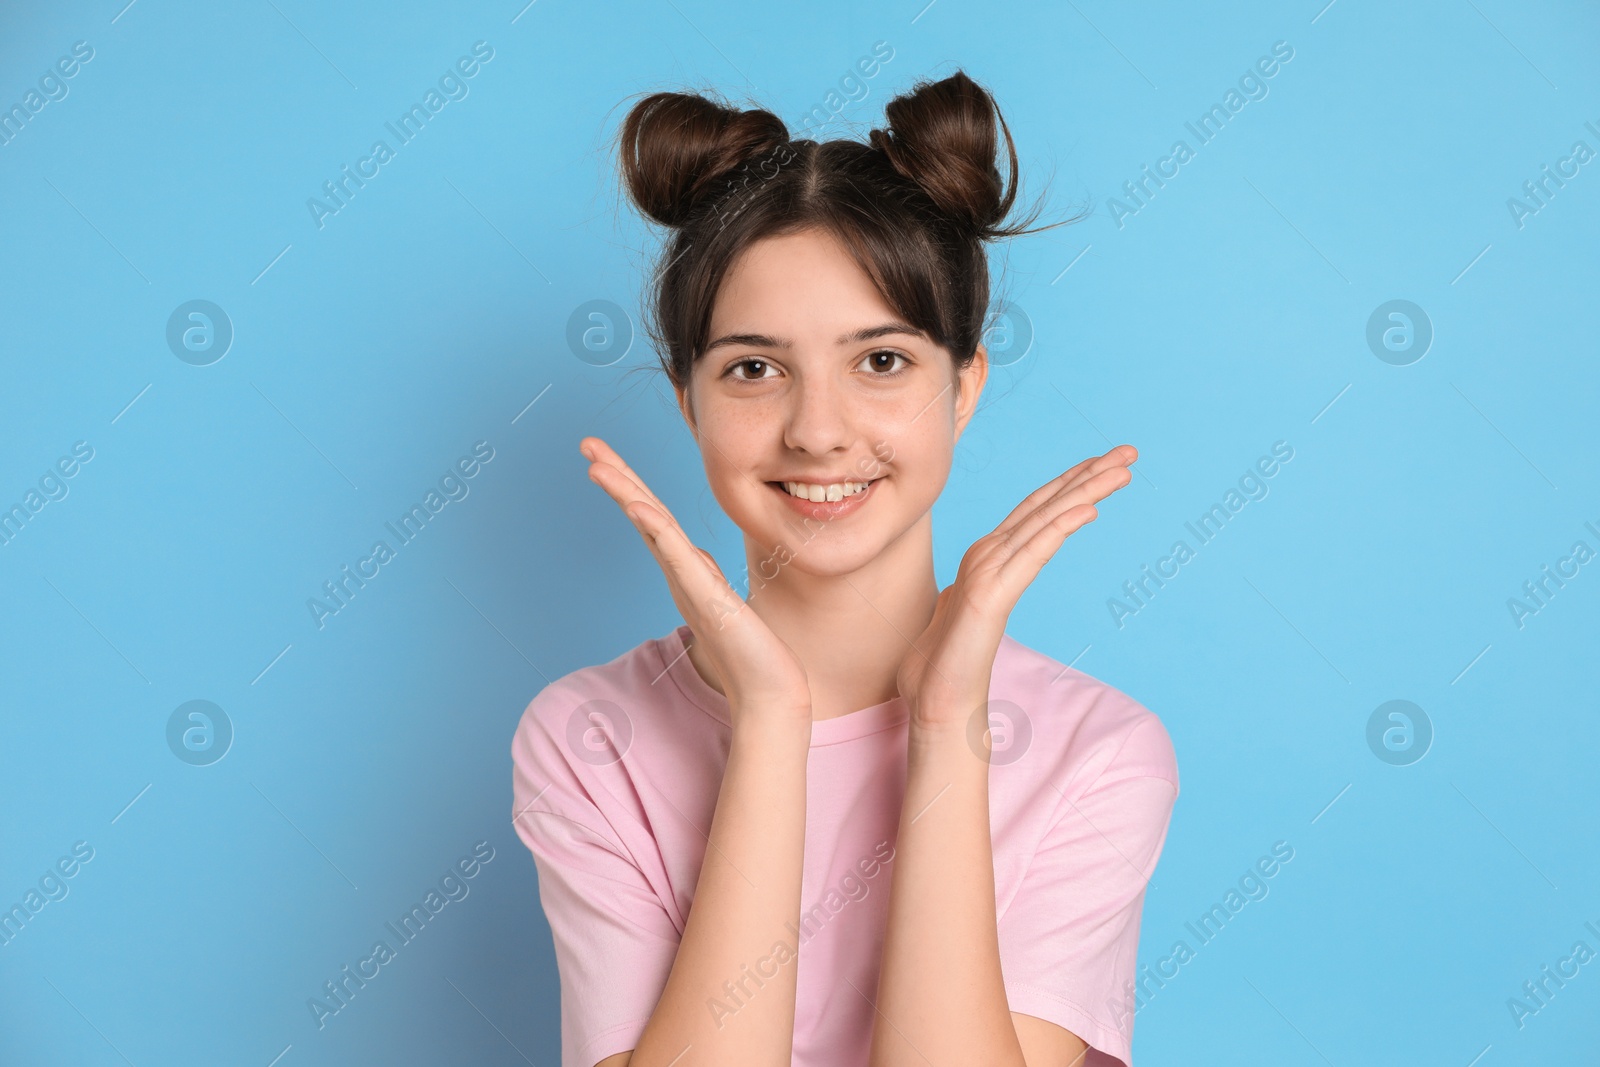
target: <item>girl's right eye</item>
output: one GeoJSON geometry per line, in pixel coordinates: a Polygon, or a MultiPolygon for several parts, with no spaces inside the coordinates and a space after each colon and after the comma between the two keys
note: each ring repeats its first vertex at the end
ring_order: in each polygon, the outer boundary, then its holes
{"type": "Polygon", "coordinates": [[[726,372],[726,376],[731,376],[738,380],[753,381],[760,380],[769,376],[762,372],[771,369],[771,364],[767,361],[755,358],[738,361],[730,365],[726,372]],[[756,368],[755,376],[747,376],[736,372],[742,367],[752,367],[756,368]]]}

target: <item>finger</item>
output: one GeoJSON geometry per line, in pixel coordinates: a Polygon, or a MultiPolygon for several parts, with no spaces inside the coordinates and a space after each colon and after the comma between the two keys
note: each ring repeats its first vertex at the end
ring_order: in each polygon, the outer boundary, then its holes
{"type": "Polygon", "coordinates": [[[665,506],[651,494],[609,461],[598,460],[591,463],[588,472],[589,478],[605,491],[624,511],[628,505],[635,502],[648,503],[667,514],[665,506]]]}
{"type": "Polygon", "coordinates": [[[596,460],[591,463],[588,476],[610,495],[616,503],[626,511],[628,505],[636,502],[648,504],[661,514],[670,523],[682,529],[671,510],[638,480],[637,475],[629,476],[623,469],[619,469],[611,460],[596,460]]]}
{"type": "MultiPolygon", "coordinates": [[[[607,463],[597,463],[591,470],[591,476],[611,494],[640,534],[671,582],[673,574],[682,572],[677,553],[684,552],[692,556],[699,567],[715,578],[714,588],[732,587],[713,556],[694,544],[668,509],[658,501],[634,497],[624,477],[607,463]]],[[[700,594],[696,591],[693,595],[698,602],[700,594]]]]}
{"type": "Polygon", "coordinates": [[[1098,511],[1093,503],[1079,503],[1062,510],[1046,521],[1002,563],[995,575],[996,583],[1013,604],[1063,544],[1067,537],[1097,517],[1098,511]]]}
{"type": "Polygon", "coordinates": [[[1097,503],[1132,482],[1132,474],[1125,466],[1113,464],[1060,491],[1015,525],[1001,541],[1001,548],[1011,554],[1025,544],[1043,527],[1064,511],[1080,505],[1097,503]]]}
{"type": "Polygon", "coordinates": [[[742,603],[712,556],[692,543],[672,513],[615,451],[599,437],[585,437],[580,443],[580,451],[591,460],[590,477],[613,497],[641,535],[667,579],[676,604],[688,619],[696,610],[707,614],[735,612],[742,603]]]}
{"type": "Polygon", "coordinates": [[[1127,466],[1136,461],[1138,453],[1133,446],[1124,444],[1113,448],[1103,455],[1086,459],[1039,488],[1022,501],[996,528],[996,533],[1006,533],[1063,489],[1067,488],[1112,466],[1127,466]]]}
{"type": "Polygon", "coordinates": [[[743,602],[733,590],[710,555],[692,543],[678,525],[648,502],[633,502],[623,510],[635,522],[668,582],[676,602],[688,621],[697,622],[701,619],[737,611],[743,602]]]}
{"type": "Polygon", "coordinates": [[[627,499],[644,499],[669,516],[671,512],[649,488],[642,478],[629,466],[615,450],[600,438],[591,436],[580,441],[580,451],[591,460],[591,471],[599,464],[605,464],[616,470],[622,476],[618,486],[632,490],[627,499]]]}

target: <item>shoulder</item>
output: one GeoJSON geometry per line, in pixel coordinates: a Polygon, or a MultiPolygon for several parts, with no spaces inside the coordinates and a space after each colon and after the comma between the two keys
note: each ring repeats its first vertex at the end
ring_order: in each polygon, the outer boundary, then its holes
{"type": "Polygon", "coordinates": [[[564,719],[581,704],[593,700],[613,699],[626,694],[632,689],[631,678],[640,662],[648,657],[653,641],[647,640],[607,662],[577,668],[550,681],[533,696],[525,708],[518,725],[518,733],[559,733],[564,719]]]}
{"type": "Polygon", "coordinates": [[[532,698],[521,715],[510,745],[519,793],[566,785],[577,787],[596,772],[618,764],[630,749],[640,719],[651,715],[653,705],[668,699],[664,686],[653,685],[663,668],[659,639],[648,639],[606,662],[578,668],[551,681],[532,698]]]}
{"type": "Polygon", "coordinates": [[[1005,635],[998,653],[991,688],[992,704],[1002,702],[1019,721],[1018,733],[1027,730],[1031,743],[1042,748],[1040,763],[1050,765],[1054,780],[1074,784],[1081,790],[1123,778],[1156,777],[1179,786],[1176,754],[1168,730],[1158,715],[1128,693],[1005,635]]]}

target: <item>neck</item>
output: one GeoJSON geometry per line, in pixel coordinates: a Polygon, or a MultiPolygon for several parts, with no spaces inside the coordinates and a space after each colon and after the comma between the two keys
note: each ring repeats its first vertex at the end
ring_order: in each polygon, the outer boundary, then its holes
{"type": "MultiPolygon", "coordinates": [[[[896,677],[900,663],[931,620],[939,591],[933,565],[930,512],[864,567],[847,574],[818,576],[799,570],[805,548],[795,551],[796,560],[776,569],[770,552],[746,539],[746,556],[750,579],[749,607],[792,649],[806,668],[814,720],[828,719],[885,702],[897,696],[896,677]]],[[[690,659],[714,687],[710,669],[690,649],[690,659]]]]}

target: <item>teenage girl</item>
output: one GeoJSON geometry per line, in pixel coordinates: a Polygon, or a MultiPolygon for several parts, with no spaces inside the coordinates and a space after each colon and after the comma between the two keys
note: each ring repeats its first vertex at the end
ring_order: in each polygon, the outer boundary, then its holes
{"type": "Polygon", "coordinates": [[[1006,636],[1008,613],[1067,537],[1097,516],[1097,503],[1129,483],[1137,451],[1127,444],[1076,464],[1034,492],[966,552],[952,585],[937,588],[930,515],[986,379],[987,240],[1030,231],[1002,225],[1016,197],[1017,156],[990,94],[960,72],[892,99],[870,142],[793,140],[768,110],[734,110],[694,94],[654,93],[633,106],[620,132],[622,176],[637,207],[672,232],[653,283],[652,332],[718,503],[743,532],[750,591],[743,598],[618,453],[596,436],[581,440],[591,479],[617,502],[658,563],[685,624],[606,663],[567,674],[534,697],[514,737],[515,828],[533,854],[560,975],[562,1066],[1050,1067],[1129,1064],[1140,910],[1179,786],[1172,746],[1160,719],[1125,694],[1006,636]],[[1003,135],[1008,177],[995,166],[1003,135]]]}

